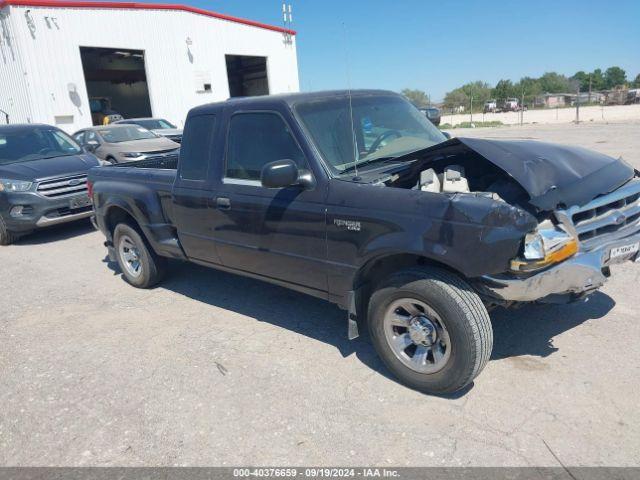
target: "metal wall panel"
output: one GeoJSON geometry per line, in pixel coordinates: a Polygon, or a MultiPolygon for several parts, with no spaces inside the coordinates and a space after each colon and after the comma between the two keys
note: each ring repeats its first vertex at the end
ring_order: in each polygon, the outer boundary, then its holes
{"type": "MultiPolygon", "coordinates": [[[[148,86],[153,115],[167,118],[182,127],[189,109],[200,104],[224,100],[229,96],[225,58],[225,54],[235,54],[267,57],[270,93],[294,92],[299,90],[295,35],[290,45],[285,42],[283,33],[189,12],[169,10],[142,10],[99,8],[76,8],[9,6],[15,40],[13,48],[19,50],[26,75],[22,75],[21,89],[26,91],[25,116],[37,122],[53,124],[57,116],[73,123],[58,125],[69,132],[92,125],[79,46],[144,50],[148,86]],[[211,75],[212,92],[197,92],[196,79],[204,74],[211,75]]],[[[11,83],[17,82],[15,71],[7,81],[11,83]]]]}
{"type": "MultiPolygon", "coordinates": [[[[31,123],[33,119],[30,107],[29,92],[26,86],[26,74],[18,39],[16,38],[14,25],[15,21],[14,15],[11,15],[10,7],[0,8],[0,109],[8,114],[10,123],[31,123]]],[[[0,124],[5,124],[5,115],[0,113],[0,124]]]]}

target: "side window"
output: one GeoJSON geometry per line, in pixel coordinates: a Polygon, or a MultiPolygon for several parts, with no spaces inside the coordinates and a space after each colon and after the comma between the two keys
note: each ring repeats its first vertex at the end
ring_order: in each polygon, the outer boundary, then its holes
{"type": "Polygon", "coordinates": [[[215,129],[216,115],[200,115],[189,118],[185,126],[180,156],[180,177],[187,180],[205,180],[211,159],[211,150],[213,137],[215,129]]]}
{"type": "Polygon", "coordinates": [[[57,146],[59,151],[68,152],[77,152],[77,148],[78,148],[66,134],[53,130],[52,129],[51,135],[57,146]]]}
{"type": "Polygon", "coordinates": [[[96,143],[100,143],[99,140],[98,136],[95,131],[88,131],[86,132],[85,141],[86,143],[90,143],[91,142],[96,143]]]}
{"type": "Polygon", "coordinates": [[[230,122],[227,151],[226,177],[230,178],[252,180],[259,180],[262,167],[266,164],[275,160],[290,159],[300,166],[305,166],[304,155],[295,141],[285,122],[279,115],[272,113],[244,113],[234,115],[230,122]]]}
{"type": "Polygon", "coordinates": [[[76,142],[81,145],[83,145],[85,144],[84,140],[85,132],[82,132],[75,134],[73,137],[76,142]]]}

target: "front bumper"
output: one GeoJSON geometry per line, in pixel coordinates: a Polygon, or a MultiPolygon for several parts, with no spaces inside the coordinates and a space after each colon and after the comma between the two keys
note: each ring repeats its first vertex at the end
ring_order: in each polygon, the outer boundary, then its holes
{"type": "Polygon", "coordinates": [[[607,278],[608,266],[630,260],[640,263],[640,254],[636,252],[629,256],[611,259],[611,249],[640,242],[640,232],[629,236],[606,243],[589,251],[579,252],[569,259],[557,265],[535,274],[527,276],[520,276],[513,274],[489,275],[481,277],[478,283],[478,288],[482,294],[499,301],[514,302],[529,302],[547,299],[551,301],[564,297],[568,299],[585,296],[603,286],[607,278]]]}
{"type": "Polygon", "coordinates": [[[35,192],[1,192],[0,197],[0,213],[9,231],[17,233],[26,233],[38,228],[79,220],[92,215],[92,206],[88,205],[80,208],[71,208],[70,199],[77,197],[86,197],[86,193],[80,195],[51,198],[44,197],[35,192]],[[15,216],[11,214],[14,207],[23,207],[23,215],[15,216]]]}

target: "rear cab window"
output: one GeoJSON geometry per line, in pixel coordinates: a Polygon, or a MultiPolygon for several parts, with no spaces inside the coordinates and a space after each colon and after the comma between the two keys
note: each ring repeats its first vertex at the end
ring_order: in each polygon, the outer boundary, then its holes
{"type": "Polygon", "coordinates": [[[216,115],[210,114],[189,117],[185,126],[182,144],[180,154],[179,174],[181,179],[202,182],[206,181],[209,169],[212,159],[212,148],[216,125],[216,115]]]}

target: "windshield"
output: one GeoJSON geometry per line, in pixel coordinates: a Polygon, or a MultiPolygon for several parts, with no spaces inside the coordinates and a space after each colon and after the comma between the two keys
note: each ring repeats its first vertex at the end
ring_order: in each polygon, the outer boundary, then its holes
{"type": "Polygon", "coordinates": [[[74,140],[65,133],[55,128],[26,127],[13,130],[0,131],[0,165],[41,159],[80,154],[82,150],[74,140]]]}
{"type": "Polygon", "coordinates": [[[99,129],[99,133],[107,143],[119,143],[123,142],[147,139],[158,138],[158,136],[145,128],[139,126],[130,126],[119,126],[112,128],[99,129]]]}
{"type": "Polygon", "coordinates": [[[296,106],[296,111],[328,165],[338,174],[353,168],[355,158],[359,164],[396,157],[446,141],[446,137],[415,107],[401,96],[353,96],[351,100],[351,108],[353,112],[353,131],[348,97],[339,97],[301,103],[296,106]]]}
{"type": "Polygon", "coordinates": [[[164,119],[149,119],[147,120],[136,120],[132,122],[145,128],[150,130],[163,129],[174,129],[177,127],[164,119]]]}

